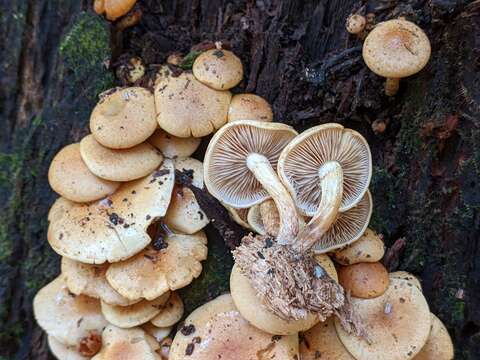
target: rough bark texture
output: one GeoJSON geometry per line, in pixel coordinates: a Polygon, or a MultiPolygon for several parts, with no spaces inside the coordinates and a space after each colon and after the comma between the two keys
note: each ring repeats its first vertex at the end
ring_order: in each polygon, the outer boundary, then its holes
{"type": "MultiPolygon", "coordinates": [[[[480,359],[480,216],[480,61],[480,5],[478,1],[454,0],[407,1],[295,0],[223,1],[219,0],[139,1],[144,17],[138,25],[114,36],[113,49],[109,46],[107,22],[85,12],[91,5],[86,1],[35,0],[13,1],[0,0],[0,110],[2,122],[0,129],[0,194],[2,212],[0,228],[0,359],[49,359],[45,338],[32,318],[31,301],[36,291],[57,273],[59,260],[46,243],[47,211],[55,196],[48,187],[46,174],[50,160],[63,145],[80,139],[87,131],[88,116],[99,92],[113,85],[115,80],[102,64],[113,53],[116,58],[127,52],[141,56],[150,65],[161,63],[173,50],[188,53],[190,46],[204,40],[225,40],[244,61],[246,72],[245,80],[236,91],[251,91],[263,96],[273,104],[276,120],[292,124],[299,130],[328,121],[337,121],[360,131],[371,144],[375,167],[372,188],[375,210],[371,226],[384,234],[388,246],[401,237],[405,239],[405,249],[398,257],[397,268],[410,271],[421,277],[431,308],[447,325],[454,339],[458,359],[480,359]],[[400,92],[393,100],[383,96],[383,80],[366,69],[361,59],[361,42],[343,29],[347,14],[362,7],[367,11],[375,13],[377,21],[403,15],[419,24],[428,34],[432,42],[433,58],[421,73],[401,82],[400,92]],[[376,135],[370,126],[376,119],[387,123],[386,132],[376,135]]],[[[211,227],[208,232],[211,245],[210,256],[201,279],[183,292],[189,310],[226,289],[231,259],[217,232],[211,227]]]]}

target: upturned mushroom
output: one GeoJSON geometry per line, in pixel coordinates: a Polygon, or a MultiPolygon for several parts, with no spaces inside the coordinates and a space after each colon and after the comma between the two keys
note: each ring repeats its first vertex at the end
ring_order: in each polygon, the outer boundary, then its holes
{"type": "Polygon", "coordinates": [[[409,21],[402,19],[396,19],[379,23],[369,34],[366,38],[363,47],[363,59],[370,70],[379,75],[386,78],[385,91],[386,95],[391,96],[395,95],[399,88],[399,82],[400,78],[408,77],[420,71],[427,63],[431,54],[431,48],[429,40],[427,36],[421,28],[409,21]]]}
{"type": "Polygon", "coordinates": [[[383,294],[389,286],[389,277],[387,269],[379,262],[373,263],[359,263],[352,265],[340,267],[338,273],[339,283],[348,291],[349,291],[352,297],[364,298],[369,299],[377,297],[383,294]]]}
{"type": "Polygon", "coordinates": [[[436,317],[432,312],[431,317],[431,328],[429,337],[426,343],[422,349],[414,358],[414,360],[454,360],[454,349],[453,345],[452,340],[445,326],[437,316],[436,317]]]}
{"type": "Polygon", "coordinates": [[[175,158],[189,157],[196,151],[200,144],[201,140],[200,138],[189,137],[183,138],[172,135],[161,129],[157,129],[154,133],[148,140],[148,142],[160,150],[165,157],[174,159],[175,158]]]}
{"type": "Polygon", "coordinates": [[[228,122],[231,122],[241,120],[254,120],[268,122],[273,121],[273,113],[271,105],[263,98],[254,94],[244,93],[246,94],[237,94],[232,97],[228,112],[228,122]]]}
{"type": "Polygon", "coordinates": [[[229,212],[230,216],[234,222],[235,221],[238,224],[247,229],[253,230],[249,224],[248,223],[248,216],[249,208],[235,208],[224,204],[224,206],[227,210],[229,212]]]}
{"type": "Polygon", "coordinates": [[[331,255],[336,262],[342,265],[351,265],[362,262],[378,262],[383,258],[385,251],[385,247],[382,238],[371,229],[367,229],[363,235],[358,240],[344,248],[334,251],[331,255]]]}
{"type": "MultiPolygon", "coordinates": [[[[260,210],[260,204],[256,204],[249,208],[248,211],[247,216],[247,220],[249,227],[250,228],[258,234],[263,235],[267,235],[267,231],[263,222],[263,221],[260,210]]],[[[277,230],[278,232],[278,227],[277,230]]]]}

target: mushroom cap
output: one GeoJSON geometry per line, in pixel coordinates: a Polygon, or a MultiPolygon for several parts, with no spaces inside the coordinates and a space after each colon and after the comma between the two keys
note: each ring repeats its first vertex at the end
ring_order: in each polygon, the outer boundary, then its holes
{"type": "Polygon", "coordinates": [[[60,195],[72,201],[79,202],[87,202],[100,199],[113,193],[119,187],[119,183],[101,179],[92,173],[82,159],[80,153],[80,146],[77,142],[66,146],[57,153],[51,162],[48,173],[48,181],[53,190],[60,195]]]}
{"type": "Polygon", "coordinates": [[[377,297],[383,294],[388,287],[389,281],[389,277],[387,269],[379,262],[373,263],[359,263],[352,265],[340,267],[338,273],[339,282],[346,290],[350,292],[353,297],[364,298],[368,299],[377,297]]]}
{"type": "Polygon", "coordinates": [[[436,317],[432,312],[431,317],[431,328],[429,337],[427,342],[418,354],[413,358],[416,360],[454,360],[454,349],[452,341],[447,329],[438,317],[436,317]]]}
{"type": "Polygon", "coordinates": [[[167,132],[175,136],[184,138],[191,137],[203,137],[213,132],[223,126],[227,120],[228,107],[231,99],[231,93],[228,91],[220,91],[212,89],[198,81],[193,75],[184,72],[179,77],[166,77],[158,78],[155,88],[155,101],[157,112],[157,121],[161,128],[167,132]]]}
{"type": "Polygon", "coordinates": [[[317,263],[322,266],[329,276],[338,283],[339,279],[338,278],[337,269],[336,271],[335,265],[331,259],[327,254],[315,254],[314,257],[317,263]]]}
{"type": "Polygon", "coordinates": [[[420,290],[406,281],[398,279],[390,279],[390,284],[387,290],[383,295],[373,299],[352,298],[351,301],[354,311],[360,315],[369,338],[370,344],[365,340],[347,333],[343,328],[339,320],[335,318],[335,326],[340,339],[348,351],[358,360],[405,360],[412,359],[421,349],[425,344],[429,335],[431,322],[429,308],[425,298],[420,290]]]}
{"type": "Polygon", "coordinates": [[[100,304],[99,300],[82,295],[77,296],[69,292],[64,279],[60,276],[55,279],[40,290],[33,299],[33,309],[35,318],[40,327],[46,331],[48,335],[53,337],[60,342],[68,346],[78,347],[82,340],[94,334],[100,334],[107,323],[100,310],[100,304]]]}
{"type": "Polygon", "coordinates": [[[248,216],[249,208],[245,208],[241,209],[236,208],[223,204],[229,213],[232,219],[238,224],[247,229],[253,230],[247,221],[248,221],[248,216]]]}
{"type": "Polygon", "coordinates": [[[318,318],[310,313],[306,319],[292,320],[284,320],[267,310],[264,306],[251,285],[248,278],[242,274],[240,268],[234,264],[230,278],[230,285],[231,295],[236,307],[245,319],[249,321],[252,325],[261,330],[271,334],[280,335],[292,335],[309,329],[319,322],[318,318]]]}
{"type": "Polygon", "coordinates": [[[277,167],[278,159],[282,150],[297,134],[293,128],[284,124],[243,120],[227,124],[214,135],[210,142],[205,155],[204,166],[205,185],[212,195],[227,205],[238,208],[246,208],[262,202],[270,196],[247,166],[246,160],[250,154],[255,153],[261,154],[268,158],[273,168],[277,167]]]}
{"type": "Polygon", "coordinates": [[[282,336],[272,336],[250,325],[241,315],[236,308],[229,294],[225,294],[203,305],[190,314],[185,321],[184,327],[177,332],[171,347],[169,356],[170,360],[207,360],[218,359],[227,360],[274,359],[293,359],[298,358],[298,335],[282,336]]]}
{"type": "Polygon", "coordinates": [[[144,300],[128,306],[109,305],[103,302],[101,304],[101,310],[105,318],[113,325],[123,328],[131,328],[146,323],[159,314],[170,296],[170,292],[165,292],[164,294],[153,300],[144,300]]]}
{"type": "Polygon", "coordinates": [[[267,233],[263,221],[260,210],[260,204],[256,204],[249,208],[247,215],[247,219],[249,227],[250,228],[257,233],[261,235],[266,235],[267,233]]]}
{"type": "Polygon", "coordinates": [[[149,247],[137,255],[125,261],[113,264],[108,268],[106,276],[108,281],[120,294],[130,299],[135,299],[141,297],[152,300],[170,290],[176,290],[186,286],[195,278],[199,276],[202,270],[201,262],[207,258],[207,237],[202,231],[192,235],[172,234],[167,236],[164,241],[166,247],[158,251],[149,247]]]}
{"type": "Polygon", "coordinates": [[[409,21],[401,19],[396,19],[379,23],[369,34],[364,41],[363,50],[363,57],[366,64],[370,70],[381,76],[391,78],[400,78],[412,75],[420,71],[427,63],[430,57],[431,51],[430,41],[422,29],[413,23],[409,21]]]}
{"type": "Polygon", "coordinates": [[[333,316],[323,322],[319,323],[309,330],[303,333],[300,343],[300,355],[302,360],[316,360],[320,359],[335,360],[356,360],[346,349],[340,340],[335,329],[335,324],[333,316]]]}
{"type": "Polygon", "coordinates": [[[88,358],[83,356],[76,350],[76,348],[71,346],[70,347],[62,343],[51,336],[48,336],[47,339],[49,348],[52,353],[56,359],[61,360],[84,360],[88,358]]]}
{"type": "Polygon", "coordinates": [[[231,51],[220,49],[212,49],[204,52],[197,57],[194,62],[192,68],[193,74],[199,81],[213,89],[220,90],[227,90],[237,85],[243,79],[243,66],[241,60],[231,51]]]}
{"type": "Polygon", "coordinates": [[[417,277],[410,273],[405,271],[397,271],[389,274],[390,279],[401,279],[406,281],[417,287],[420,291],[423,291],[422,288],[420,280],[417,277]]]}
{"type": "Polygon", "coordinates": [[[155,326],[159,328],[165,328],[170,327],[176,324],[182,318],[184,311],[184,307],[183,302],[179,295],[175,292],[172,292],[170,297],[167,302],[163,307],[160,313],[152,319],[151,318],[151,323],[155,326]]]}
{"type": "Polygon", "coordinates": [[[332,253],[334,260],[341,265],[350,265],[362,262],[378,262],[383,258],[385,251],[384,243],[381,237],[377,235],[372,229],[366,229],[365,233],[355,242],[343,248],[332,253]]]}
{"type": "Polygon", "coordinates": [[[228,112],[228,122],[231,122],[241,120],[254,120],[268,122],[273,122],[273,113],[271,105],[263,98],[254,94],[245,93],[243,94],[237,94],[232,97],[228,112]]]}
{"type": "Polygon", "coordinates": [[[141,300],[130,300],[122,296],[110,286],[106,279],[106,272],[109,266],[107,263],[98,265],[87,264],[83,263],[63,257],[62,256],[61,267],[61,272],[68,288],[74,295],[84,295],[95,298],[100,299],[108,304],[124,306],[130,305],[141,300]]]}
{"type": "Polygon", "coordinates": [[[201,138],[189,137],[183,138],[172,135],[161,129],[157,129],[154,133],[147,141],[161,151],[164,156],[168,158],[174,158],[189,157],[196,151],[199,146],[201,142],[201,138]]]}
{"type": "Polygon", "coordinates": [[[351,129],[345,129],[342,125],[335,123],[327,123],[309,129],[299,135],[285,147],[278,161],[278,172],[282,181],[291,194],[302,215],[313,216],[317,212],[322,192],[319,176],[320,167],[330,161],[336,161],[341,165],[343,172],[343,196],[339,211],[344,212],[356,206],[364,196],[368,189],[372,173],[372,162],[370,150],[367,142],[362,135],[351,129]]]}
{"type": "Polygon", "coordinates": [[[131,87],[116,90],[112,93],[106,94],[94,108],[90,118],[90,130],[97,141],[104,146],[113,149],[121,149],[130,148],[143,142],[152,135],[157,127],[155,107],[153,94],[145,88],[137,87],[131,87]]]}
{"type": "Polygon", "coordinates": [[[148,334],[150,335],[159,343],[169,336],[169,335],[172,331],[173,327],[158,327],[154,325],[150,322],[149,322],[142,325],[142,329],[148,334]]]}
{"type": "Polygon", "coordinates": [[[113,21],[120,17],[128,13],[138,0],[104,0],[104,7],[106,14],[107,19],[113,21]]]}
{"type": "Polygon", "coordinates": [[[103,179],[114,181],[131,181],[146,176],[156,169],[163,162],[163,157],[160,152],[151,145],[147,143],[143,143],[127,149],[112,149],[105,147],[96,141],[93,135],[88,135],[81,140],[80,145],[80,152],[83,160],[92,173],[103,179]]]}
{"type": "Polygon", "coordinates": [[[97,264],[120,261],[131,257],[146,247],[151,240],[147,233],[148,226],[156,219],[164,216],[168,207],[174,183],[174,168],[171,160],[166,159],[160,168],[147,177],[123,184],[111,197],[94,203],[84,204],[77,204],[61,198],[55,202],[49,214],[48,240],[53,249],[61,255],[85,263],[97,264]]]}

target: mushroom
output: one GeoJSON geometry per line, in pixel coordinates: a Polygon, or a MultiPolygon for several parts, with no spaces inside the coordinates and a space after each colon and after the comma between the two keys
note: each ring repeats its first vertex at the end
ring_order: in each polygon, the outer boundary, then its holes
{"type": "Polygon", "coordinates": [[[412,359],[421,349],[425,344],[429,336],[431,323],[429,307],[421,291],[404,280],[396,279],[390,279],[390,284],[386,292],[381,296],[371,299],[351,298],[353,310],[359,313],[368,331],[368,340],[346,333],[337,318],[335,322],[336,329],[340,339],[348,351],[358,360],[383,360],[387,358],[391,360],[405,360],[412,359]]]}
{"type": "Polygon", "coordinates": [[[249,208],[248,211],[247,216],[247,220],[249,227],[250,228],[258,234],[263,235],[267,235],[267,232],[264,225],[260,211],[260,204],[256,204],[249,208]]]}
{"type": "Polygon", "coordinates": [[[114,149],[123,149],[130,148],[143,142],[152,135],[157,127],[155,116],[155,109],[154,96],[149,90],[139,87],[129,87],[121,89],[115,89],[106,93],[95,107],[90,118],[90,129],[95,139],[103,146],[114,149]]]}
{"type": "Polygon", "coordinates": [[[431,54],[431,48],[429,40],[427,36],[421,28],[409,21],[402,19],[396,19],[379,23],[369,34],[366,38],[363,47],[363,59],[370,70],[383,77],[386,77],[385,92],[387,96],[393,96],[398,92],[400,78],[407,77],[419,72],[427,63],[431,54]]]}
{"type": "Polygon", "coordinates": [[[351,14],[347,19],[346,24],[346,28],[349,33],[352,34],[356,35],[360,34],[364,31],[366,24],[366,19],[363,15],[357,14],[351,14]]]}
{"type": "Polygon", "coordinates": [[[426,343],[419,353],[414,357],[414,360],[454,360],[454,349],[453,344],[447,329],[438,317],[436,317],[432,312],[431,317],[431,328],[429,337],[426,343]]]}
{"type": "Polygon", "coordinates": [[[273,113],[271,105],[263,98],[254,94],[244,93],[246,94],[237,94],[232,97],[228,112],[228,122],[231,122],[239,120],[254,120],[268,122],[273,122],[273,113]]]}
{"type": "Polygon", "coordinates": [[[315,260],[327,273],[330,277],[331,278],[337,282],[339,282],[337,271],[333,262],[327,254],[317,254],[315,255],[314,256],[315,260]]]}
{"type": "Polygon", "coordinates": [[[154,133],[147,141],[161,151],[164,156],[168,158],[176,158],[189,157],[196,151],[200,144],[201,140],[200,138],[188,137],[185,138],[177,137],[168,133],[161,129],[157,129],[154,133]]]}
{"type": "Polygon", "coordinates": [[[125,149],[113,149],[107,148],[98,143],[92,135],[88,135],[81,140],[80,145],[80,152],[83,160],[92,173],[103,179],[114,181],[131,181],[146,176],[159,167],[163,160],[163,156],[151,145],[147,143],[142,143],[131,148],[125,149]]]}
{"type": "Polygon", "coordinates": [[[170,292],[167,291],[156,299],[150,301],[148,300],[143,300],[134,304],[126,306],[110,305],[103,302],[101,304],[101,309],[104,316],[111,324],[123,328],[131,328],[148,322],[162,311],[163,307],[167,302],[170,296],[170,292]]]}
{"type": "Polygon", "coordinates": [[[163,307],[160,313],[151,319],[151,323],[155,326],[159,328],[165,328],[170,327],[176,324],[182,318],[184,311],[184,306],[182,301],[180,297],[176,292],[172,292],[170,297],[167,302],[163,307]]]}
{"type": "Polygon", "coordinates": [[[192,235],[168,234],[159,244],[154,243],[158,250],[151,246],[133,257],[125,261],[111,264],[106,275],[108,281],[116,291],[125,297],[131,299],[142,297],[150,300],[154,299],[170,290],[176,290],[186,286],[195,278],[199,276],[202,270],[201,262],[207,258],[207,239],[205,234],[201,231],[192,235]]]}
{"type": "Polygon", "coordinates": [[[69,201],[63,198],[59,198],[52,207],[49,214],[48,240],[53,249],[61,255],[77,261],[93,264],[100,264],[107,261],[114,262],[126,259],[136,254],[147,246],[151,240],[146,231],[148,227],[154,220],[165,216],[172,192],[174,181],[174,168],[171,160],[166,159],[160,168],[147,177],[124,184],[110,197],[94,203],[78,204],[69,201]]]}
{"type": "Polygon", "coordinates": [[[97,13],[99,15],[103,15],[105,12],[105,0],[94,0],[93,4],[93,8],[96,14],[97,13]]]}
{"type": "Polygon", "coordinates": [[[158,327],[154,325],[150,322],[149,322],[142,325],[142,329],[148,334],[152,336],[158,343],[162,342],[165,338],[167,338],[172,331],[173,327],[158,327]]]}
{"type": "Polygon", "coordinates": [[[120,184],[117,182],[108,181],[95,176],[88,168],[82,159],[80,153],[80,145],[77,143],[65,146],[57,153],[51,162],[48,173],[48,180],[50,185],[55,192],[69,200],[77,202],[88,202],[100,199],[115,192],[120,184]]]}
{"type": "Polygon", "coordinates": [[[78,351],[82,342],[92,338],[98,340],[103,329],[108,324],[100,310],[100,304],[99,300],[83,295],[76,296],[69,291],[63,278],[59,276],[40,290],[35,296],[33,302],[33,310],[35,318],[39,326],[50,336],[69,347],[73,347],[78,351]]]}
{"type": "Polygon", "coordinates": [[[247,229],[253,230],[249,224],[248,223],[248,216],[249,208],[236,208],[223,204],[229,213],[232,219],[238,224],[247,229]]]}
{"type": "Polygon", "coordinates": [[[389,277],[387,269],[379,262],[373,263],[359,263],[352,265],[340,267],[338,273],[339,282],[346,290],[350,292],[353,297],[364,298],[369,299],[377,297],[383,294],[388,287],[389,281],[389,277]]]}
{"type": "Polygon", "coordinates": [[[223,126],[227,120],[228,107],[232,96],[229,91],[220,91],[212,89],[198,81],[193,75],[185,72],[177,77],[158,77],[155,87],[155,101],[157,112],[157,121],[161,128],[170,134],[175,136],[185,138],[192,137],[202,137],[208,135],[223,126]]]}
{"type": "Polygon", "coordinates": [[[324,322],[318,324],[314,327],[303,333],[300,339],[300,358],[303,360],[316,360],[320,359],[343,360],[356,360],[346,349],[338,337],[335,327],[334,318],[331,317],[324,322]]]}
{"type": "Polygon", "coordinates": [[[227,90],[237,85],[243,79],[243,66],[241,60],[231,51],[220,49],[212,49],[204,52],[196,58],[193,64],[192,70],[195,77],[199,81],[213,89],[220,90],[227,90]]]}
{"type": "Polygon", "coordinates": [[[382,238],[371,229],[367,229],[363,235],[355,242],[343,248],[332,253],[333,259],[338,263],[342,265],[351,265],[362,262],[378,262],[383,258],[385,251],[385,247],[382,238]]]}
{"type": "Polygon", "coordinates": [[[169,360],[205,360],[220,359],[225,360],[248,359],[293,359],[298,358],[298,334],[287,336],[272,336],[252,326],[243,318],[235,307],[230,294],[225,294],[201,306],[188,316],[183,326],[176,334],[170,349],[169,360]]]}
{"type": "Polygon", "coordinates": [[[397,271],[389,274],[390,279],[394,278],[397,279],[401,279],[406,281],[415,286],[422,292],[422,288],[420,280],[417,277],[410,273],[405,271],[397,271]]]}
{"type": "Polygon", "coordinates": [[[160,348],[158,352],[161,356],[161,359],[164,360],[168,360],[169,358],[170,348],[172,344],[173,340],[171,337],[166,337],[168,338],[163,339],[160,344],[160,348]]]}
{"type": "Polygon", "coordinates": [[[112,288],[110,284],[107,281],[105,275],[110,264],[95,265],[82,263],[62,256],[61,267],[61,272],[63,277],[70,292],[76,295],[80,295],[82,294],[94,298],[100,299],[107,304],[125,306],[130,305],[141,300],[140,298],[135,300],[130,300],[122,296],[112,288]]]}
{"type": "MultiPolygon", "coordinates": [[[[75,347],[65,345],[51,336],[48,336],[47,339],[48,345],[50,350],[57,360],[84,360],[88,358],[82,355],[75,347]]],[[[98,344],[101,346],[101,343],[98,344]]]]}
{"type": "MultiPolygon", "coordinates": [[[[137,0],[103,0],[103,8],[105,13],[108,20],[114,21],[119,18],[127,14],[133,7],[136,4],[137,0]]],[[[98,12],[97,9],[101,11],[101,7],[99,8],[95,7],[95,11],[100,14],[104,12],[98,12]]]]}

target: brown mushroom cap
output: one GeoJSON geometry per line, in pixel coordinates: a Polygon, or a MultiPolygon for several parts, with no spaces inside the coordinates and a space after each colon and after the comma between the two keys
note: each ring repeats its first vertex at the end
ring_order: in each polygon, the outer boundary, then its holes
{"type": "Polygon", "coordinates": [[[33,301],[33,309],[35,318],[40,327],[44,329],[48,335],[53,337],[60,342],[68,346],[78,347],[83,339],[87,338],[92,335],[100,334],[107,323],[100,310],[100,301],[83,295],[76,296],[69,292],[63,277],[58,277],[38,291],[33,301]]]}
{"type": "Polygon", "coordinates": [[[299,210],[306,216],[313,216],[317,211],[322,194],[319,176],[321,166],[331,161],[339,162],[343,171],[343,196],[339,211],[344,212],[352,208],[358,204],[367,192],[372,173],[372,162],[370,150],[368,144],[361,134],[351,129],[345,129],[341,124],[329,123],[311,128],[298,136],[285,147],[278,161],[278,172],[281,179],[293,197],[299,210]]]}
{"type": "Polygon", "coordinates": [[[425,344],[429,336],[431,321],[428,305],[420,290],[406,281],[398,279],[390,279],[390,284],[387,290],[383,295],[373,299],[352,298],[353,311],[359,314],[365,326],[370,344],[365,340],[347,333],[343,328],[339,320],[335,320],[336,329],[340,339],[349,352],[358,360],[405,360],[412,359],[421,349],[425,344]]]}
{"type": "Polygon", "coordinates": [[[273,121],[273,113],[271,105],[263,98],[254,94],[244,93],[246,94],[238,94],[233,96],[228,111],[228,122],[231,122],[241,120],[254,120],[268,122],[273,121]]]}
{"type": "Polygon", "coordinates": [[[346,290],[350,292],[353,297],[364,298],[368,299],[377,297],[383,294],[388,287],[389,281],[389,277],[387,269],[379,262],[373,263],[359,263],[352,265],[340,267],[338,273],[339,282],[346,290]]]}
{"type": "Polygon", "coordinates": [[[201,142],[201,138],[189,137],[183,138],[172,135],[161,129],[157,129],[154,133],[147,141],[161,151],[164,156],[168,158],[174,158],[189,157],[196,151],[199,146],[201,142]]]}
{"type": "Polygon", "coordinates": [[[394,278],[397,279],[401,279],[406,281],[417,287],[420,291],[423,291],[422,288],[420,280],[417,277],[410,273],[405,271],[397,271],[389,274],[390,279],[394,278]]]}
{"type": "Polygon", "coordinates": [[[429,337],[426,344],[418,354],[414,358],[414,360],[454,360],[454,349],[453,344],[447,329],[438,317],[436,317],[432,312],[431,317],[431,328],[429,337]]]}
{"type": "Polygon", "coordinates": [[[120,294],[130,299],[135,299],[141,297],[152,300],[170,290],[176,290],[190,284],[193,279],[199,276],[202,270],[201,261],[207,258],[207,237],[202,231],[192,235],[171,234],[166,237],[161,250],[156,250],[150,247],[133,257],[123,262],[111,264],[106,275],[109,282],[120,294]]]}
{"type": "Polygon", "coordinates": [[[421,28],[409,21],[401,19],[396,19],[379,23],[369,34],[365,40],[363,47],[363,57],[366,64],[372,71],[381,76],[389,78],[403,78],[414,74],[421,70],[427,63],[430,58],[431,50],[429,39],[421,28]]]}
{"type": "Polygon", "coordinates": [[[268,333],[278,335],[292,335],[311,328],[319,321],[315,315],[309,314],[306,319],[292,320],[284,320],[267,310],[263,305],[250,283],[249,279],[241,273],[240,268],[234,264],[230,278],[230,284],[231,294],[236,307],[243,317],[249,321],[254,326],[268,333]]]}
{"type": "Polygon", "coordinates": [[[198,56],[195,60],[192,68],[193,74],[200,82],[216,90],[227,90],[237,85],[243,79],[243,66],[241,60],[231,51],[220,49],[212,49],[204,52],[198,56]]]}
{"type": "Polygon", "coordinates": [[[59,151],[53,159],[48,172],[48,181],[53,190],[60,195],[72,201],[79,202],[87,202],[100,199],[113,193],[117,189],[120,184],[116,182],[108,181],[95,176],[88,168],[82,159],[80,153],[80,145],[76,143],[65,146],[59,151]]]}
{"type": "Polygon", "coordinates": [[[92,173],[103,179],[114,181],[131,181],[146,176],[156,169],[163,162],[163,157],[158,150],[148,143],[142,143],[131,148],[125,149],[113,149],[107,148],[96,141],[93,135],[88,135],[81,140],[80,145],[80,152],[83,160],[92,173]]]}
{"type": "Polygon", "coordinates": [[[132,87],[117,90],[104,96],[95,107],[90,118],[90,130],[97,141],[104,146],[113,149],[121,149],[130,148],[143,142],[152,135],[157,127],[154,97],[148,90],[140,87],[132,87]]]}
{"type": "Polygon", "coordinates": [[[236,308],[229,294],[224,294],[201,306],[188,316],[183,327],[177,333],[170,348],[169,360],[205,360],[220,359],[224,360],[271,359],[285,360],[298,358],[298,334],[287,336],[275,336],[265,333],[250,325],[240,314],[236,308]]]}
{"type": "Polygon", "coordinates": [[[317,263],[322,266],[329,276],[338,283],[339,280],[338,277],[337,271],[333,262],[327,254],[315,254],[314,257],[317,263]]]}
{"type": "Polygon", "coordinates": [[[77,351],[76,347],[68,346],[60,342],[53,337],[48,335],[47,339],[49,348],[56,359],[61,360],[85,360],[88,358],[83,356],[77,351]]]}
{"type": "Polygon", "coordinates": [[[169,204],[174,182],[174,168],[171,160],[166,159],[160,168],[147,177],[123,184],[111,197],[94,203],[84,204],[76,204],[60,197],[55,203],[49,213],[50,222],[48,232],[48,240],[53,249],[61,255],[85,263],[100,264],[106,261],[113,262],[126,259],[136,254],[148,245],[152,241],[146,231],[149,225],[155,220],[164,216],[169,204]]]}
{"type": "Polygon", "coordinates": [[[163,77],[159,78],[155,86],[155,101],[157,112],[157,121],[161,128],[167,132],[175,136],[184,138],[189,137],[203,137],[213,132],[223,126],[227,120],[228,107],[231,99],[231,93],[227,91],[220,91],[212,89],[195,79],[194,75],[183,72],[179,77],[163,77]]]}
{"type": "Polygon", "coordinates": [[[167,328],[172,326],[176,324],[182,318],[184,311],[184,307],[183,302],[179,295],[175,292],[172,292],[170,297],[167,302],[163,307],[160,313],[152,319],[151,318],[151,323],[155,326],[159,328],[167,328]]]}
{"type": "Polygon", "coordinates": [[[138,0],[104,0],[104,10],[106,14],[107,19],[113,21],[120,17],[126,15],[133,7],[138,0]]]}
{"type": "Polygon", "coordinates": [[[350,265],[362,262],[378,262],[383,258],[385,251],[384,243],[381,237],[376,234],[373,230],[367,229],[363,235],[356,241],[346,247],[332,253],[334,260],[341,265],[350,265]]]}

